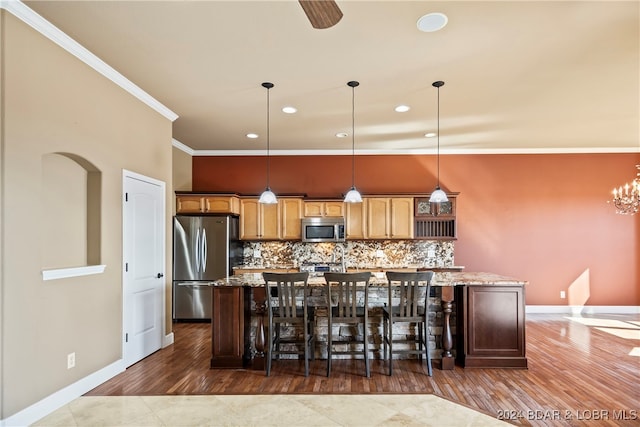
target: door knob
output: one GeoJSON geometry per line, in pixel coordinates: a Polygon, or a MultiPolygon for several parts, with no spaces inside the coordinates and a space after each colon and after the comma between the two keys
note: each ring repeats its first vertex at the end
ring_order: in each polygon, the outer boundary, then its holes
{"type": "Polygon", "coordinates": [[[161,278],[165,276],[163,275],[165,274],[159,273],[157,274],[157,278],[161,278]]]}

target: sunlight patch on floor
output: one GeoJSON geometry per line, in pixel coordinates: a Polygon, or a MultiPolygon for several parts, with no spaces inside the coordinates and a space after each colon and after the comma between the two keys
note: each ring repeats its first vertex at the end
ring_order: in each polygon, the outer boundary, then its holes
{"type": "Polygon", "coordinates": [[[640,329],[630,329],[612,328],[608,328],[596,327],[595,329],[611,334],[624,339],[636,340],[640,340],[640,329]]]}
{"type": "Polygon", "coordinates": [[[610,328],[633,329],[640,330],[640,326],[640,322],[630,322],[617,320],[613,319],[597,318],[573,317],[564,317],[572,321],[580,323],[587,326],[601,327],[610,328]],[[637,326],[635,323],[639,323],[637,326]]]}

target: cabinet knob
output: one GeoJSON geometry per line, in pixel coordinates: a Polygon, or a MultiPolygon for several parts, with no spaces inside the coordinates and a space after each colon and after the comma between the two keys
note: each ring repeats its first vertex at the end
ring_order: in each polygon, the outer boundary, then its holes
{"type": "Polygon", "coordinates": [[[157,274],[157,278],[161,278],[165,276],[163,275],[165,274],[159,273],[157,274]]]}

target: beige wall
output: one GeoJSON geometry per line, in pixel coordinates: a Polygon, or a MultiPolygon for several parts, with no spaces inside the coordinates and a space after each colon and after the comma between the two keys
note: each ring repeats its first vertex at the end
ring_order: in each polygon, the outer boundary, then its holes
{"type": "Polygon", "coordinates": [[[177,148],[173,147],[173,191],[192,191],[192,156],[177,148]]]}
{"type": "MultiPolygon", "coordinates": [[[[168,201],[172,200],[172,167],[171,122],[8,13],[0,10],[2,21],[1,53],[3,61],[0,100],[2,106],[1,175],[2,194],[0,220],[2,260],[0,282],[2,297],[0,312],[2,323],[2,411],[0,417],[4,419],[121,358],[122,322],[122,170],[125,169],[166,182],[168,201]],[[103,274],[43,282],[41,274],[45,262],[41,242],[49,238],[42,229],[47,213],[42,181],[43,155],[55,152],[73,153],[92,163],[102,174],[101,227],[100,258],[107,267],[103,274]],[[66,355],[71,352],[76,352],[76,368],[66,369],[66,355]]],[[[171,267],[170,223],[167,219],[167,270],[171,267]]],[[[60,251],[67,251],[69,243],[62,238],[58,242],[60,251]]],[[[166,216],[170,218],[173,204],[168,202],[166,216]]],[[[171,277],[167,274],[167,289],[171,277]]],[[[168,332],[171,324],[168,316],[168,332]]]]}

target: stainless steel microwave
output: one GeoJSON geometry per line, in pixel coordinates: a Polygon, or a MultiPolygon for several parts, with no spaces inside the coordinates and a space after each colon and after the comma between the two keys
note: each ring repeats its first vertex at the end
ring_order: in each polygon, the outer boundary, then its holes
{"type": "Polygon", "coordinates": [[[302,242],[341,242],[345,241],[345,221],[344,217],[306,217],[301,220],[302,228],[302,242]]]}

